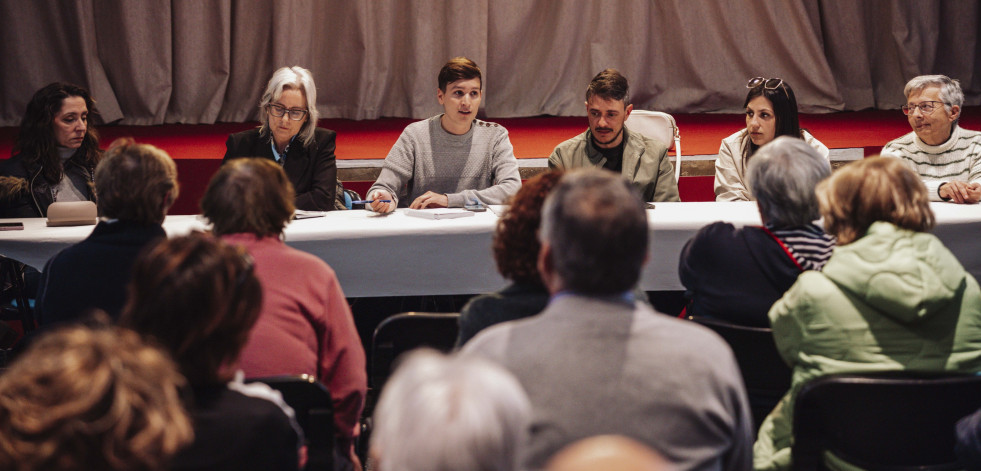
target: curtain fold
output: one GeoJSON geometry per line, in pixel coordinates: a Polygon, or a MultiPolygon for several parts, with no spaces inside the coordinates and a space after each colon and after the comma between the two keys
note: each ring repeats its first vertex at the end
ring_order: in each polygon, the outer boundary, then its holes
{"type": "Polygon", "coordinates": [[[281,0],[274,2],[219,0],[183,0],[136,2],[121,0],[0,0],[0,126],[17,126],[33,92],[52,81],[68,81],[91,89],[106,122],[133,124],[238,122],[258,119],[258,101],[269,76],[277,67],[299,65],[312,70],[317,86],[318,108],[324,118],[428,117],[441,111],[435,96],[437,71],[447,59],[464,54],[484,69],[484,115],[498,117],[584,114],[584,90],[590,78],[605,67],[617,67],[629,78],[634,107],[672,112],[740,112],[747,80],[753,76],[781,77],[794,88],[802,112],[823,112],[872,108],[894,109],[903,104],[902,85],[916,74],[941,73],[961,80],[969,105],[981,104],[981,53],[978,42],[981,16],[978,0],[959,1],[851,0],[790,0],[778,2],[698,0],[621,0],[616,2],[529,0],[463,1],[443,0],[281,0]]]}

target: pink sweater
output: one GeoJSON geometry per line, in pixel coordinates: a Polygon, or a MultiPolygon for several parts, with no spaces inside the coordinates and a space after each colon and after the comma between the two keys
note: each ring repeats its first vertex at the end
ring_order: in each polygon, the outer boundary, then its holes
{"type": "Polygon", "coordinates": [[[344,439],[337,444],[353,451],[353,438],[359,433],[358,420],[363,408],[366,391],[366,363],[365,354],[348,304],[333,270],[322,259],[290,247],[275,237],[259,238],[252,234],[241,233],[224,236],[226,242],[245,247],[254,259],[256,275],[263,287],[263,306],[259,319],[241,356],[241,367],[248,378],[293,374],[314,374],[328,389],[333,399],[334,416],[339,438],[344,439]]]}

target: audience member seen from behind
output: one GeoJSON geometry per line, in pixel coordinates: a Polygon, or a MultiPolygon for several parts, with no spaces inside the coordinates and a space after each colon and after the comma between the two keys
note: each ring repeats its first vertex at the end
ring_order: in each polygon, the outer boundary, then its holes
{"type": "Polygon", "coordinates": [[[293,214],[293,189],[282,169],[268,159],[235,159],[223,166],[211,180],[201,203],[203,214],[213,223],[213,232],[226,242],[246,248],[255,261],[255,274],[262,285],[262,311],[241,356],[241,367],[248,379],[280,375],[310,374],[326,385],[333,398],[334,416],[338,434],[337,448],[354,461],[353,440],[359,432],[359,419],[367,389],[365,354],[348,304],[334,271],[319,258],[287,246],[283,240],[283,230],[293,214]]]}
{"type": "Polygon", "coordinates": [[[788,83],[778,78],[767,79],[762,77],[751,78],[746,86],[750,89],[744,103],[746,128],[723,139],[716,162],[714,188],[717,201],[748,201],[752,199],[746,180],[747,167],[757,150],[777,137],[786,136],[801,138],[827,160],[829,156],[829,149],[799,125],[797,102],[793,90],[788,83]]]}
{"type": "Polygon", "coordinates": [[[626,437],[614,435],[601,435],[580,440],[567,446],[550,459],[544,471],[602,471],[606,470],[629,471],[668,471],[672,469],[670,465],[660,454],[641,443],[637,441],[626,437]]]}
{"type": "Polygon", "coordinates": [[[386,384],[374,414],[374,428],[371,438],[371,460],[375,469],[382,471],[510,471],[519,469],[515,464],[517,450],[526,433],[531,414],[529,401],[520,385],[508,372],[493,364],[474,357],[447,356],[431,350],[418,350],[409,354],[386,384]]]}
{"type": "Polygon", "coordinates": [[[209,470],[216,469],[296,471],[299,467],[300,440],[302,436],[289,408],[278,393],[262,384],[243,384],[241,373],[236,373],[239,355],[259,315],[262,293],[260,283],[253,274],[252,260],[244,249],[231,246],[201,234],[193,234],[163,241],[141,257],[134,266],[129,299],[119,322],[167,348],[192,388],[193,396],[186,405],[194,427],[194,442],[176,455],[171,470],[209,470]]]}
{"type": "MultiPolygon", "coordinates": [[[[754,451],[756,469],[791,469],[792,413],[796,394],[805,383],[823,375],[846,372],[906,370],[969,373],[981,372],[981,291],[975,278],[967,273],[952,253],[929,231],[935,223],[926,188],[916,175],[895,158],[870,158],[846,165],[818,186],[817,193],[827,232],[837,236],[839,244],[822,271],[806,271],[769,312],[776,344],[783,358],[794,369],[792,388],[763,424],[754,451]]],[[[832,469],[842,468],[841,463],[831,462],[832,469]]]]}
{"type": "Polygon", "coordinates": [[[630,102],[628,80],[617,69],[605,69],[596,75],[587,86],[585,104],[589,127],[585,132],[556,146],[549,158],[549,168],[568,169],[586,167],[598,167],[620,173],[638,187],[645,201],[679,201],[678,187],[674,176],[673,167],[667,155],[669,145],[628,129],[624,124],[634,107],[630,102]]]}
{"type": "Polygon", "coordinates": [[[100,199],[97,203],[100,219],[98,224],[86,239],[62,251],[50,259],[44,269],[38,294],[37,317],[41,326],[78,320],[90,309],[97,308],[107,312],[112,319],[117,319],[126,301],[126,290],[133,265],[141,250],[167,237],[162,225],[168,209],[178,196],[177,168],[174,162],[164,151],[151,145],[134,143],[130,140],[116,140],[105,154],[95,171],[95,187],[100,199]]]}
{"type": "Polygon", "coordinates": [[[920,176],[926,186],[929,197],[934,201],[951,201],[957,203],[978,203],[981,199],[981,132],[963,129],[958,125],[964,96],[959,82],[943,75],[927,75],[915,77],[907,83],[904,90],[907,102],[902,108],[913,131],[883,146],[882,155],[901,159],[910,168],[920,176]]]}
{"type": "Polygon", "coordinates": [[[0,163],[0,218],[31,218],[46,217],[48,207],[52,202],[77,201],[96,201],[93,189],[95,167],[100,159],[97,132],[89,124],[89,119],[98,116],[94,101],[87,90],[74,85],[54,82],[37,91],[28,104],[13,151],[13,157],[0,163]]]}
{"type": "Polygon", "coordinates": [[[180,389],[184,384],[184,379],[166,354],[143,343],[135,332],[104,326],[90,328],[72,325],[39,338],[0,378],[0,469],[28,471],[78,470],[109,471],[145,471],[168,470],[171,457],[193,439],[192,426],[181,404],[180,389]]]}
{"type": "Polygon", "coordinates": [[[835,240],[814,223],[820,216],[815,190],[816,185],[831,174],[829,162],[801,139],[783,136],[763,146],[749,163],[746,179],[753,197],[757,202],[763,226],[748,226],[738,229],[726,222],[717,222],[704,227],[686,244],[680,256],[679,275],[689,300],[687,314],[712,317],[743,325],[769,327],[768,311],[804,270],[820,270],[831,255],[835,240]]]}
{"type": "Polygon", "coordinates": [[[517,164],[507,130],[498,124],[476,119],[483,96],[481,71],[477,64],[464,57],[457,57],[446,63],[438,74],[437,99],[445,113],[408,125],[386,158],[384,167],[376,181],[369,190],[367,199],[375,201],[365,208],[382,213],[389,213],[397,207],[423,208],[460,207],[478,202],[485,205],[502,204],[522,186],[517,164]]]}
{"type": "Polygon", "coordinates": [[[746,470],[751,464],[751,416],[738,367],[730,349],[723,340],[702,326],[660,314],[631,295],[647,256],[649,229],[644,203],[634,187],[620,175],[598,169],[580,169],[567,172],[545,201],[540,232],[541,248],[538,267],[545,285],[553,297],[545,310],[538,315],[493,326],[480,333],[464,346],[463,353],[483,356],[504,365],[519,380],[531,400],[534,415],[530,437],[520,451],[522,469],[542,468],[548,458],[570,443],[593,435],[615,433],[633,438],[658,451],[680,469],[746,470]]]}
{"type": "Polygon", "coordinates": [[[297,209],[326,211],[343,207],[343,194],[339,207],[336,203],[337,191],[335,148],[336,132],[316,126],[319,115],[316,105],[316,88],[310,71],[301,67],[282,67],[274,72],[260,100],[260,127],[230,135],[227,141],[223,164],[242,157],[257,157],[276,162],[283,167],[296,192],[295,205],[297,209]]]}
{"type": "Polygon", "coordinates": [[[526,181],[511,202],[510,206],[498,222],[493,241],[493,254],[499,273],[512,283],[500,291],[472,298],[461,310],[457,347],[461,346],[480,331],[488,326],[533,315],[542,311],[548,303],[549,293],[543,285],[536,265],[540,246],[537,235],[541,218],[541,208],[545,199],[561,177],[563,171],[553,171],[541,174],[526,181]]]}

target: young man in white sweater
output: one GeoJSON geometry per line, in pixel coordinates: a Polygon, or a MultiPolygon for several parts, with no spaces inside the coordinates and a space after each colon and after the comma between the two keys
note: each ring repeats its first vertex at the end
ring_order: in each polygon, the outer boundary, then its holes
{"type": "Polygon", "coordinates": [[[365,207],[380,213],[389,213],[399,206],[414,208],[460,207],[478,201],[484,205],[504,203],[507,198],[517,192],[521,185],[517,162],[506,129],[500,125],[476,119],[482,97],[482,81],[480,68],[470,59],[458,57],[446,62],[438,76],[437,98],[445,113],[408,125],[387,156],[381,174],[368,192],[367,200],[374,200],[365,207]]]}
{"type": "Polygon", "coordinates": [[[964,95],[959,82],[943,75],[917,76],[908,82],[904,90],[907,102],[902,109],[914,131],[888,143],[882,149],[881,155],[902,159],[906,165],[920,175],[933,200],[972,204],[981,201],[981,132],[962,129],[958,124],[964,95]]]}

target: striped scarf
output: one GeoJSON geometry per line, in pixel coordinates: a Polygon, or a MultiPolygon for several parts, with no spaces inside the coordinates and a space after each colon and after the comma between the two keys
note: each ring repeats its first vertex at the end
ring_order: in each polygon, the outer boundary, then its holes
{"type": "Polygon", "coordinates": [[[810,224],[802,227],[784,229],[766,228],[782,242],[803,270],[821,270],[831,255],[836,243],[835,237],[827,234],[818,225],[810,224]]]}

